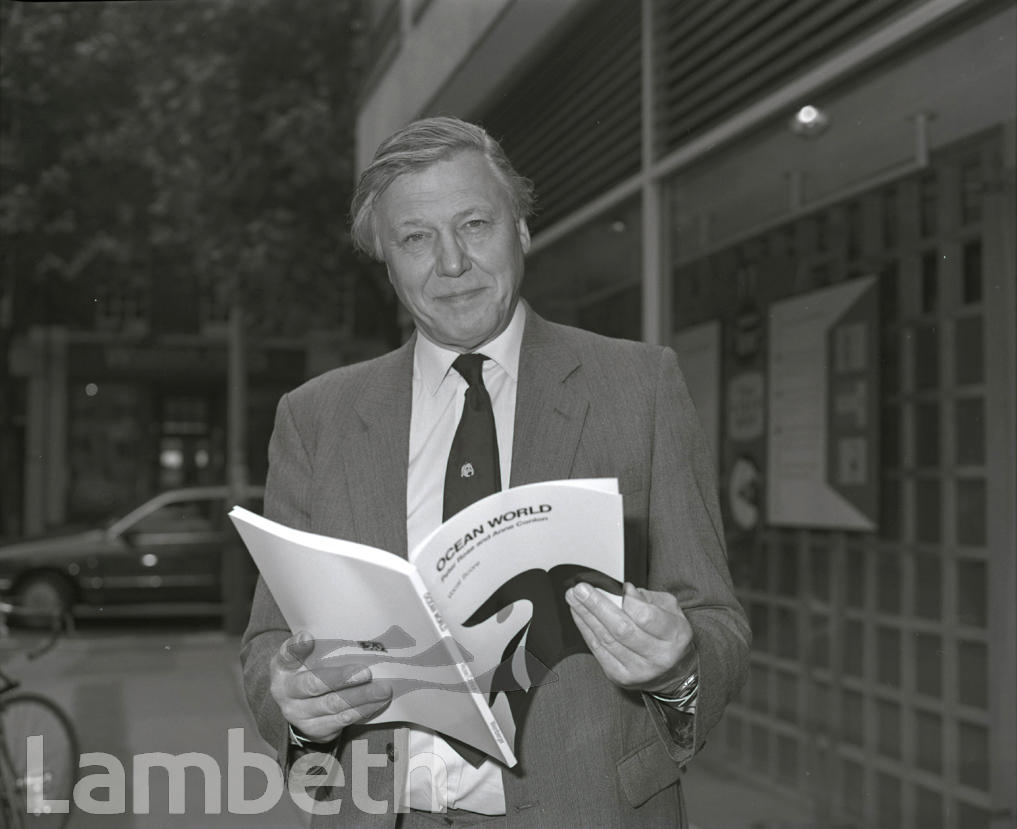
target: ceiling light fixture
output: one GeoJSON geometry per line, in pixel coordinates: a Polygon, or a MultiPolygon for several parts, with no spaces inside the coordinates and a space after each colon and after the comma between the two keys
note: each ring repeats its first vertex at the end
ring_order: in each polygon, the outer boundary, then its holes
{"type": "Polygon", "coordinates": [[[806,105],[797,111],[788,123],[789,129],[795,134],[805,138],[816,138],[830,126],[830,117],[826,112],[812,105],[806,105]]]}

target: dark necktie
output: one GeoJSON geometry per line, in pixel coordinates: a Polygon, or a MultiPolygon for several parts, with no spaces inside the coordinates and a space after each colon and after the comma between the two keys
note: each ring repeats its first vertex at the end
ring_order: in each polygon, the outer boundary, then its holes
{"type": "Polygon", "coordinates": [[[443,522],[474,502],[501,490],[501,477],[496,430],[492,402],[483,381],[482,368],[487,356],[480,354],[462,354],[452,365],[468,383],[462,415],[451,446],[446,470],[443,503],[443,522]]]}
{"type": "MultiPolygon", "coordinates": [[[[443,501],[443,522],[474,502],[501,490],[501,475],[496,431],[492,402],[483,381],[482,370],[486,356],[481,354],[462,354],[454,361],[453,366],[468,383],[462,415],[451,446],[446,471],[443,501]]],[[[482,752],[452,737],[442,734],[447,743],[474,767],[479,767],[486,755],[482,752]]]]}

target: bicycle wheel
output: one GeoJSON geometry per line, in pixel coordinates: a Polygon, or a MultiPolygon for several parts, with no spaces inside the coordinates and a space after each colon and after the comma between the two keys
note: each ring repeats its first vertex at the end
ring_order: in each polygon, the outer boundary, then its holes
{"type": "Polygon", "coordinates": [[[25,826],[35,829],[63,829],[70,817],[70,812],[62,814],[42,811],[41,800],[71,800],[78,771],[78,744],[72,724],[64,712],[46,698],[32,694],[18,694],[2,701],[0,715],[6,748],[15,777],[14,784],[25,826]],[[43,736],[43,764],[40,781],[39,769],[28,769],[28,737],[43,736]],[[41,782],[41,798],[38,787],[41,782]]]}

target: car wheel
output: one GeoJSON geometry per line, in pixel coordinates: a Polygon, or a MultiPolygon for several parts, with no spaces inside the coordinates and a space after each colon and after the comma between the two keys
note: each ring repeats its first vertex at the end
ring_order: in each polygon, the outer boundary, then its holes
{"type": "Polygon", "coordinates": [[[73,605],[73,588],[62,576],[47,573],[30,576],[19,588],[17,594],[17,604],[33,615],[25,617],[25,622],[31,626],[42,627],[50,627],[57,621],[69,614],[73,605]]]}

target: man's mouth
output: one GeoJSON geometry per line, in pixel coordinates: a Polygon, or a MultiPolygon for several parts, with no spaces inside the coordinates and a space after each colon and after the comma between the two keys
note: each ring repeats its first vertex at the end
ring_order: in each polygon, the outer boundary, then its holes
{"type": "Polygon", "coordinates": [[[479,287],[463,291],[446,295],[436,298],[440,301],[455,301],[467,299],[473,297],[485,289],[479,287]]]}

